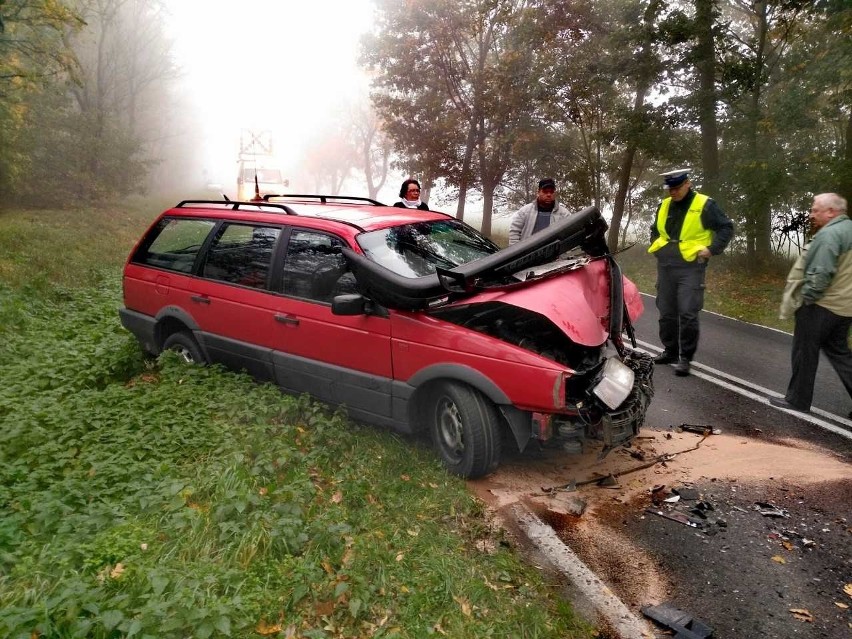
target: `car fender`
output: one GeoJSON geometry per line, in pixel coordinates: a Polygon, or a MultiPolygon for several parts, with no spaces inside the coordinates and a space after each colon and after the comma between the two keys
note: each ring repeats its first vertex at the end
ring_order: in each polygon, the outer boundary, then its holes
{"type": "MultiPolygon", "coordinates": [[[[420,370],[408,380],[408,385],[416,389],[430,382],[438,380],[453,380],[462,382],[481,392],[497,406],[509,426],[518,445],[519,450],[523,451],[532,434],[532,422],[528,414],[515,408],[509,398],[495,382],[480,372],[470,367],[456,364],[436,364],[420,370]]],[[[416,402],[409,405],[412,410],[418,411],[420,403],[416,402]]],[[[412,418],[411,422],[417,421],[412,418]]]]}
{"type": "Polygon", "coordinates": [[[157,343],[157,347],[161,349],[162,345],[169,333],[165,330],[167,326],[175,322],[182,324],[192,332],[194,337],[198,343],[205,357],[209,359],[204,337],[200,327],[191,314],[181,307],[174,305],[168,305],[159,310],[155,317],[155,338],[157,343]]]}
{"type": "Polygon", "coordinates": [[[435,364],[422,369],[409,378],[407,383],[411,386],[416,388],[434,380],[445,379],[461,381],[480,391],[494,403],[498,405],[512,403],[509,398],[496,383],[479,371],[467,366],[455,364],[435,364]]]}
{"type": "MultiPolygon", "coordinates": [[[[475,369],[457,364],[435,364],[417,372],[409,378],[408,385],[416,389],[432,381],[448,379],[462,382],[477,390],[496,404],[515,438],[519,450],[523,451],[532,436],[532,420],[528,414],[515,408],[512,402],[499,386],[486,376],[475,369]]],[[[414,410],[418,410],[420,403],[416,402],[408,405],[414,410]]],[[[411,422],[417,421],[412,418],[411,422]]]]}

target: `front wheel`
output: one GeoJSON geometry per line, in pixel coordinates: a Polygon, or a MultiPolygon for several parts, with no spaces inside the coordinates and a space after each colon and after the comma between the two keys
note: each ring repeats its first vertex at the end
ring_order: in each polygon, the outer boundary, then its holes
{"type": "Polygon", "coordinates": [[[192,335],[184,330],[170,335],[164,342],[163,346],[163,350],[171,350],[176,352],[180,358],[189,364],[195,364],[202,365],[206,363],[204,356],[198,344],[192,335]]]}
{"type": "Polygon", "coordinates": [[[452,473],[471,479],[483,476],[494,470],[499,463],[502,444],[499,415],[493,403],[475,389],[457,382],[445,381],[436,386],[432,393],[429,408],[429,424],[432,441],[445,467],[452,473]]]}

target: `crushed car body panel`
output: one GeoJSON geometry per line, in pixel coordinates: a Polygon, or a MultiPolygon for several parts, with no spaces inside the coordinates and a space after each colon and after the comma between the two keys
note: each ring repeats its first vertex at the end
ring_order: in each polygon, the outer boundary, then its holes
{"type": "MultiPolygon", "coordinates": [[[[484,290],[451,306],[465,305],[471,307],[480,304],[495,302],[525,309],[546,317],[575,343],[587,346],[601,346],[609,336],[607,321],[610,312],[609,289],[609,275],[606,262],[602,260],[594,260],[575,270],[530,282],[525,285],[500,289],[484,290]]],[[[631,320],[638,318],[643,310],[643,304],[635,285],[623,278],[626,306],[631,320]]]]}

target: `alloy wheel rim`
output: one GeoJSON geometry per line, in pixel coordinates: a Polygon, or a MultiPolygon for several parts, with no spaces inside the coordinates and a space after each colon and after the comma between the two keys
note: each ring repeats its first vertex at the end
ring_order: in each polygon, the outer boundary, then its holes
{"type": "Polygon", "coordinates": [[[448,398],[443,398],[439,403],[437,414],[438,428],[440,442],[442,447],[449,457],[452,457],[454,461],[460,460],[464,452],[463,429],[463,423],[456,404],[448,398]]]}
{"type": "Polygon", "coordinates": [[[173,348],[173,349],[182,360],[187,363],[190,364],[194,363],[194,360],[188,348],[181,346],[173,348]]]}

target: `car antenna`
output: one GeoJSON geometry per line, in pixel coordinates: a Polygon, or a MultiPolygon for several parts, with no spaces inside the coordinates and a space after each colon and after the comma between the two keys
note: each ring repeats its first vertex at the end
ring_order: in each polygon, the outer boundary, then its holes
{"type": "Polygon", "coordinates": [[[255,169],[254,182],[255,180],[255,194],[251,201],[255,202],[258,201],[264,201],[260,194],[259,187],[257,172],[257,169],[255,169]]]}
{"type": "Polygon", "coordinates": [[[222,194],[224,201],[228,202],[232,201],[228,198],[227,194],[223,193],[222,194]]]}

